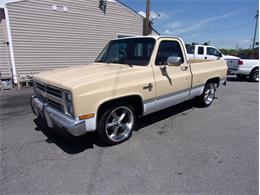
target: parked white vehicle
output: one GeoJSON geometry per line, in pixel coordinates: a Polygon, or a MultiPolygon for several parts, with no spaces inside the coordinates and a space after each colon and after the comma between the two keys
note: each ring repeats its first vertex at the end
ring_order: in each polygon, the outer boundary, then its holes
{"type": "Polygon", "coordinates": [[[256,82],[260,81],[259,80],[259,60],[247,59],[240,59],[240,63],[237,70],[230,71],[231,73],[236,75],[239,79],[245,79],[247,77],[251,78],[249,79],[256,82]]]}
{"type": "Polygon", "coordinates": [[[204,59],[213,60],[220,59],[224,59],[227,61],[227,65],[229,70],[237,70],[238,68],[240,58],[233,56],[223,55],[217,48],[213,46],[203,45],[194,45],[187,48],[188,57],[190,60],[193,59],[204,59]]]}
{"type": "Polygon", "coordinates": [[[239,79],[244,79],[249,76],[252,81],[259,81],[259,75],[258,77],[259,67],[259,60],[246,59],[242,59],[238,57],[234,56],[225,55],[221,53],[218,49],[213,46],[201,45],[194,45],[187,48],[188,57],[190,60],[193,59],[205,59],[212,60],[221,59],[225,59],[227,63],[228,68],[228,72],[231,74],[235,74],[239,79]]]}
{"type": "Polygon", "coordinates": [[[212,46],[200,45],[194,45],[187,48],[188,57],[190,60],[195,59],[204,59],[213,60],[224,57],[223,56],[222,53],[216,48],[212,46]]]}

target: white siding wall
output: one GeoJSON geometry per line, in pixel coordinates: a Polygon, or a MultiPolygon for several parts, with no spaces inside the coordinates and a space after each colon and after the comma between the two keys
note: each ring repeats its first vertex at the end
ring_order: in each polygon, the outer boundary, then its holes
{"type": "MultiPolygon", "coordinates": [[[[8,63],[12,63],[10,61],[9,55],[10,57],[9,47],[5,45],[5,41],[4,39],[3,32],[2,21],[0,21],[0,66],[1,78],[11,78],[10,71],[8,68],[8,63]],[[9,48],[6,48],[7,47],[9,48]]],[[[10,66],[12,65],[10,64],[9,64],[10,66]]]]}
{"type": "Polygon", "coordinates": [[[105,14],[98,8],[99,4],[99,0],[27,0],[19,2],[13,3],[7,5],[9,12],[11,30],[13,41],[15,60],[18,74],[29,74],[51,69],[69,66],[85,64],[93,61],[108,41],[117,37],[117,33],[128,34],[142,35],[143,29],[143,19],[129,10],[124,6],[117,2],[107,2],[107,9],[105,14]],[[64,5],[68,8],[67,12],[62,11],[64,5]],[[57,6],[58,10],[52,10],[53,4],[57,6]]]}

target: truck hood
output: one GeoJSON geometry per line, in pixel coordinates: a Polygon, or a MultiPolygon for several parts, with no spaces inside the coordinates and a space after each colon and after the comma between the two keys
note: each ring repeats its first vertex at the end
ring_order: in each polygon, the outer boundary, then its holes
{"type": "Polygon", "coordinates": [[[34,80],[35,80],[51,85],[62,88],[71,90],[72,89],[82,85],[82,84],[91,83],[99,79],[106,79],[124,74],[134,71],[135,71],[136,68],[131,67],[126,64],[115,64],[109,63],[111,64],[103,63],[95,63],[88,65],[84,65],[71,67],[58,69],[37,74],[34,76],[34,80]]]}

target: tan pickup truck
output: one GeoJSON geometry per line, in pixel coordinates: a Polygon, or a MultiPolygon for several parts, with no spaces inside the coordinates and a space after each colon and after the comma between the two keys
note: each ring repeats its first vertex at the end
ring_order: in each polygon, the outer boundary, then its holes
{"type": "Polygon", "coordinates": [[[180,103],[193,98],[196,98],[199,104],[205,107],[210,105],[214,98],[216,88],[225,83],[226,79],[227,68],[226,61],[220,60],[208,61],[210,60],[188,61],[184,42],[180,38],[157,36],[159,37],[147,36],[145,37],[139,37],[118,39],[110,41],[97,58],[93,64],[59,69],[38,74],[34,76],[34,89],[35,95],[31,97],[31,103],[33,111],[38,117],[42,117],[47,123],[49,127],[60,127],[74,136],[79,136],[88,132],[97,131],[103,141],[108,144],[115,144],[120,143],[128,139],[131,135],[136,123],[136,117],[143,116],[180,103]]]}

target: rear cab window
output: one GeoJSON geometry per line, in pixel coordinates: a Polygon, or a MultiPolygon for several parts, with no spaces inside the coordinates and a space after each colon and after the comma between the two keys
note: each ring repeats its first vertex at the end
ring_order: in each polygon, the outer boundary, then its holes
{"type": "Polygon", "coordinates": [[[203,55],[204,53],[204,47],[199,46],[198,49],[198,55],[203,55]]]}
{"type": "Polygon", "coordinates": [[[187,53],[190,54],[194,54],[195,52],[195,46],[186,46],[187,53]]]}

